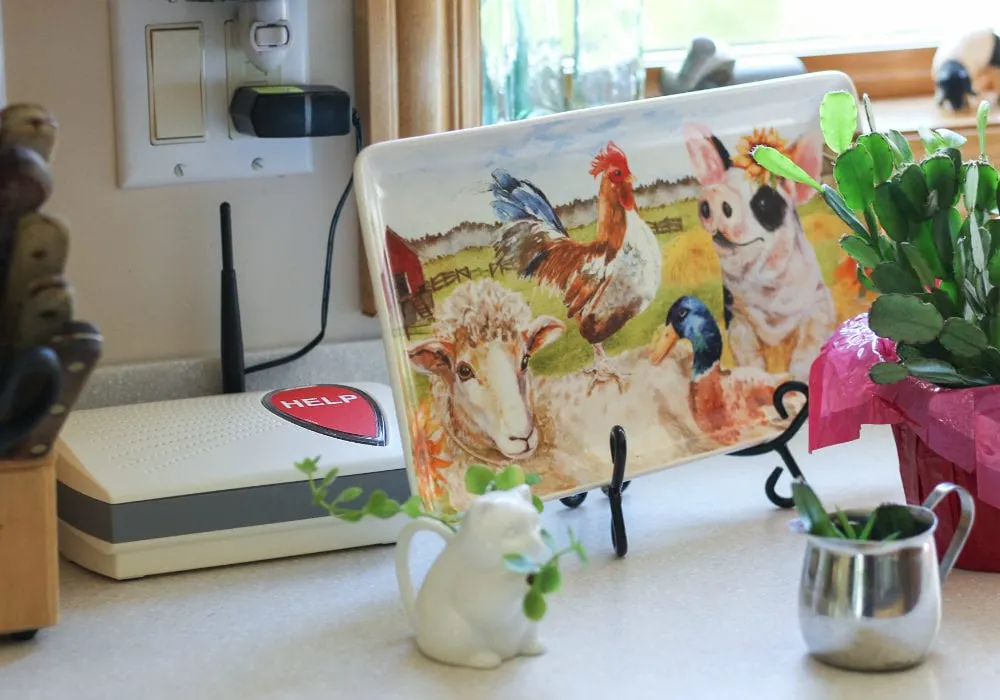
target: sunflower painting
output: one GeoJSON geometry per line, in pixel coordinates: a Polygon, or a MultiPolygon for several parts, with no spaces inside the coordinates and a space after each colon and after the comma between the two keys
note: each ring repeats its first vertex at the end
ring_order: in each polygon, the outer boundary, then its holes
{"type": "Polygon", "coordinates": [[[768,185],[773,177],[771,173],[756,162],[751,155],[757,146],[769,146],[779,151],[788,157],[793,158],[788,142],[772,127],[766,128],[754,128],[751,133],[742,137],[736,147],[737,154],[732,159],[733,166],[745,170],[748,179],[756,181],[759,186],[768,185]]]}

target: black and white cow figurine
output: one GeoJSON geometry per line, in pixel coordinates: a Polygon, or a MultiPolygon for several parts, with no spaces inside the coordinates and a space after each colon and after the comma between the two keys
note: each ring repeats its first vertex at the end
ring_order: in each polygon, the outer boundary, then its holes
{"type": "Polygon", "coordinates": [[[968,96],[974,96],[995,86],[993,80],[1000,65],[1000,37],[991,29],[981,29],[960,34],[941,44],[935,53],[932,63],[932,73],[935,83],[938,105],[942,106],[947,102],[953,110],[964,110],[968,105],[968,96]]]}

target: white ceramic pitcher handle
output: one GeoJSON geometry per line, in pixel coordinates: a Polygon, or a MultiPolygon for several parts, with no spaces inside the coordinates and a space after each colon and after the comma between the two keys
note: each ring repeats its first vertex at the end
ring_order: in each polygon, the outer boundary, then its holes
{"type": "Polygon", "coordinates": [[[933,510],[947,495],[953,491],[959,495],[961,512],[957,527],[940,564],[939,577],[942,585],[952,569],[956,560],[967,542],[974,521],[975,509],[974,500],[969,492],[961,486],[948,482],[944,482],[937,485],[924,501],[923,507],[933,510]]]}
{"type": "Polygon", "coordinates": [[[419,517],[406,524],[401,531],[397,539],[395,558],[395,567],[398,587],[405,612],[413,630],[417,631],[417,624],[415,612],[415,595],[412,584],[409,562],[410,546],[413,536],[419,531],[424,530],[437,533],[447,542],[451,540],[455,533],[446,525],[439,521],[423,517],[419,517]]]}

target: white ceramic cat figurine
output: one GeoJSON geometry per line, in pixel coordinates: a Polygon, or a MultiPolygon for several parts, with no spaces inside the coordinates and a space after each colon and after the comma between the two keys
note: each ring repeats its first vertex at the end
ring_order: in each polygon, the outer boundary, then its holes
{"type": "Polygon", "coordinates": [[[523,485],[509,491],[493,491],[476,498],[466,511],[456,533],[440,522],[426,518],[415,519],[404,527],[398,539],[396,554],[396,574],[403,605],[415,634],[417,647],[428,657],[447,664],[477,668],[495,668],[505,660],[521,655],[538,655],[544,651],[537,632],[537,623],[527,618],[521,607],[528,588],[525,575],[512,572],[504,566],[503,555],[517,552],[540,562],[545,562],[552,553],[542,540],[540,514],[531,502],[530,486],[523,485]],[[409,556],[412,537],[421,530],[436,532],[446,540],[446,546],[433,563],[415,597],[410,575],[409,556]]]}

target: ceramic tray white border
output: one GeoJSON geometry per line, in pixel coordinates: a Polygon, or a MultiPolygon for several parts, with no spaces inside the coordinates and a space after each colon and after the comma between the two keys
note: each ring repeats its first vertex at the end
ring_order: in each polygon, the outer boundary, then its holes
{"type": "Polygon", "coordinates": [[[610,481],[609,431],[616,423],[626,428],[629,448],[627,479],[759,443],[783,428],[774,411],[754,404],[781,379],[807,380],[809,364],[839,320],[857,313],[871,301],[859,292],[852,264],[836,243],[844,229],[822,200],[790,182],[767,180],[746,154],[755,142],[779,145],[817,176],[825,174],[818,105],[828,90],[856,91],[846,74],[826,72],[559,114],[536,119],[380,143],[364,149],[354,166],[359,213],[412,488],[434,509],[464,509],[463,473],[469,464],[503,465],[516,462],[543,477],[536,490],[546,501],[595,488],[610,481]],[[432,342],[430,322],[458,312],[454,293],[460,286],[479,319],[492,307],[490,321],[453,342],[432,342]],[[601,343],[608,363],[598,362],[593,343],[583,337],[581,317],[569,318],[566,301],[575,281],[580,305],[604,295],[604,303],[586,322],[588,330],[606,327],[616,310],[629,320],[601,343]],[[531,308],[518,322],[524,332],[503,336],[504,316],[525,302],[531,308]],[[607,238],[604,249],[553,241],[561,224],[573,239],[607,238]],[[501,215],[541,220],[515,228],[502,248],[501,215]],[[451,401],[430,400],[432,380],[451,401]],[[531,354],[525,371],[512,354],[531,354]],[[603,201],[604,221],[597,225],[597,201],[603,201]],[[723,343],[705,341],[714,326],[723,343]]]}

